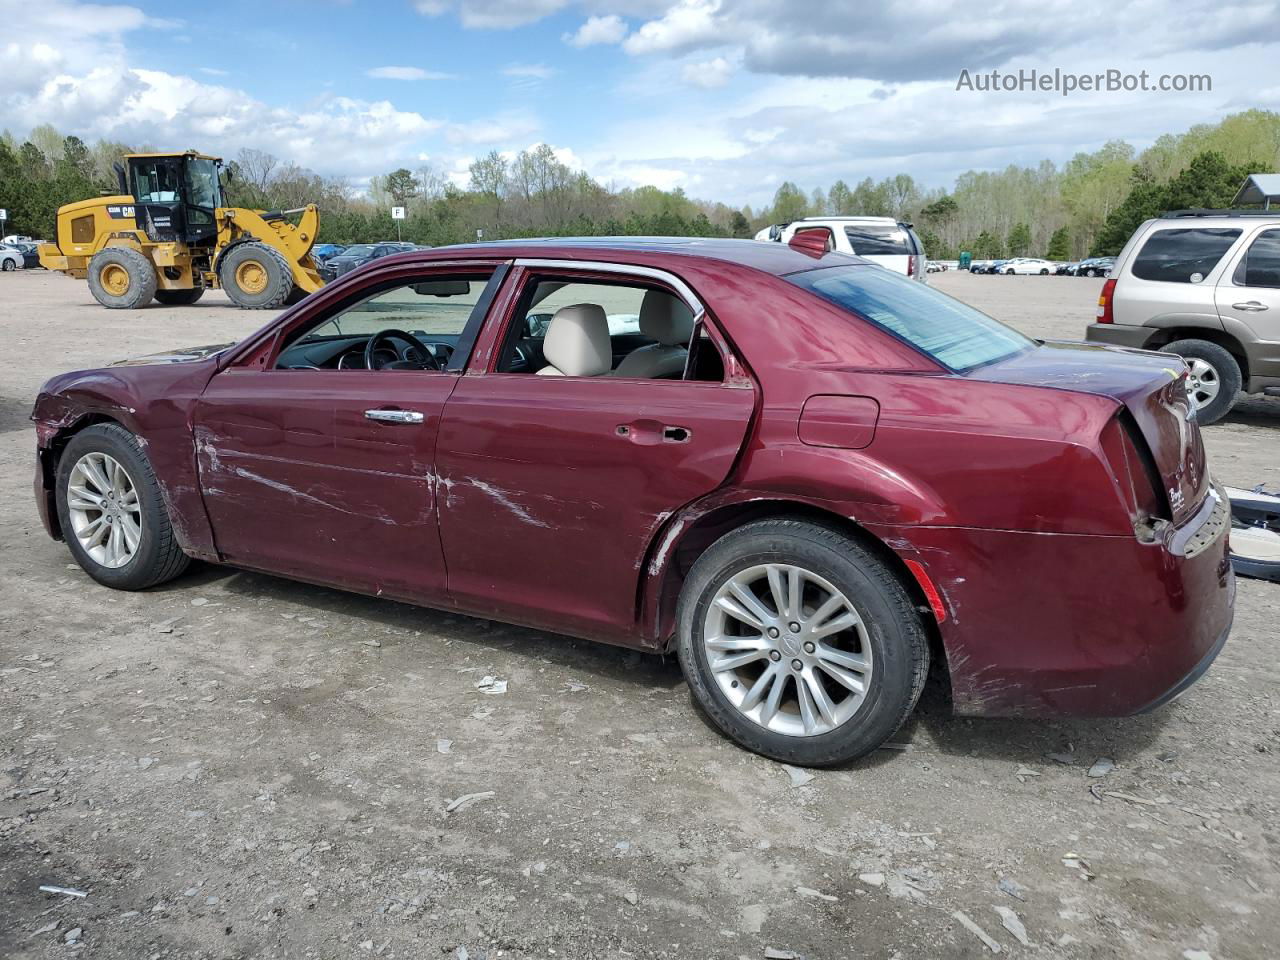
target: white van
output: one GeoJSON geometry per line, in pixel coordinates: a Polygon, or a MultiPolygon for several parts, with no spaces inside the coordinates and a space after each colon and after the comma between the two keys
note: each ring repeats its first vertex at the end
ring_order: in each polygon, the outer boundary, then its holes
{"type": "Polygon", "coordinates": [[[911,224],[886,217],[835,216],[831,217],[809,217],[786,224],[771,225],[755,234],[755,240],[789,243],[799,231],[827,232],[829,249],[857,255],[889,269],[922,282],[927,282],[927,259],[923,247],[911,224]]]}

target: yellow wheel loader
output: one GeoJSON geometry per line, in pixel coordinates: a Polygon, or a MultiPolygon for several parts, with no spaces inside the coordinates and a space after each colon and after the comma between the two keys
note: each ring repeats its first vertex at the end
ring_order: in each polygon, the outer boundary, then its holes
{"type": "Polygon", "coordinates": [[[210,288],[223,288],[234,303],[246,309],[274,309],[320,289],[324,283],[310,254],[320,222],[315,204],[294,210],[266,212],[226,206],[220,177],[221,159],[192,152],[173,154],[134,154],[124,157],[127,167],[116,164],[120,193],[61,206],[57,216],[57,243],[38,247],[41,265],[86,280],[95,298],[107,308],[132,309],[146,306],[153,298],[163,304],[193,304],[210,288]],[[297,224],[287,218],[300,214],[297,224]]]}

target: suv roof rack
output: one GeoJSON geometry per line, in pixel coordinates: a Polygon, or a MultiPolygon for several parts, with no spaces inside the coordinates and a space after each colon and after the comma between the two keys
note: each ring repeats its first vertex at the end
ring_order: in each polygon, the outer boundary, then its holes
{"type": "Polygon", "coordinates": [[[1259,217],[1280,218],[1280,210],[1252,209],[1223,209],[1193,208],[1178,210],[1168,211],[1161,215],[1161,219],[1173,219],[1197,217],[1259,217]]]}

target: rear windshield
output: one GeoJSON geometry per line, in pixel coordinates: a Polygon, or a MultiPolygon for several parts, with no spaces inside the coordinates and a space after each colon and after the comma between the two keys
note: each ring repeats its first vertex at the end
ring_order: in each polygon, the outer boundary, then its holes
{"type": "Polygon", "coordinates": [[[859,225],[845,225],[844,230],[854,253],[860,256],[899,255],[907,255],[915,253],[908,232],[900,226],[888,224],[861,224],[859,225]]]}
{"type": "Polygon", "coordinates": [[[868,265],[833,267],[789,275],[787,280],[875,324],[908,343],[952,370],[964,370],[999,360],[1032,347],[1034,341],[960,301],[887,269],[868,265]]]}
{"type": "Polygon", "coordinates": [[[1134,276],[1146,280],[1181,283],[1199,283],[1209,274],[1240,235],[1240,229],[1199,227],[1194,228],[1159,230],[1153,233],[1139,252],[1131,268],[1134,276]]]}

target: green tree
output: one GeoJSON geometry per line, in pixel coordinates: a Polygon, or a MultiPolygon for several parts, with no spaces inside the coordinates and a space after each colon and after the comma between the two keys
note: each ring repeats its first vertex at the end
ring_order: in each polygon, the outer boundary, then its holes
{"type": "Polygon", "coordinates": [[[385,182],[385,190],[398,205],[405,205],[411,199],[417,196],[419,185],[412,172],[405,168],[400,168],[387,175],[385,182]]]}
{"type": "Polygon", "coordinates": [[[835,215],[849,215],[853,213],[853,206],[854,200],[853,193],[843,180],[839,179],[829,189],[827,197],[827,205],[829,212],[835,215]]]}
{"type": "Polygon", "coordinates": [[[1027,223],[1018,223],[1010,231],[1007,242],[1007,248],[1011,257],[1019,257],[1026,256],[1030,252],[1032,240],[1030,228],[1027,223]]]}
{"type": "Polygon", "coordinates": [[[729,227],[731,236],[738,238],[750,238],[752,235],[751,225],[748,219],[742,211],[735,210],[731,213],[729,227]]]}
{"type": "Polygon", "coordinates": [[[1066,260],[1070,258],[1070,238],[1067,226],[1063,226],[1055,230],[1050,239],[1046,254],[1047,258],[1051,260],[1066,260]]]}
{"type": "Polygon", "coordinates": [[[786,181],[775,191],[771,216],[774,223],[786,223],[801,219],[808,214],[808,201],[805,195],[793,182],[786,181]]]}

